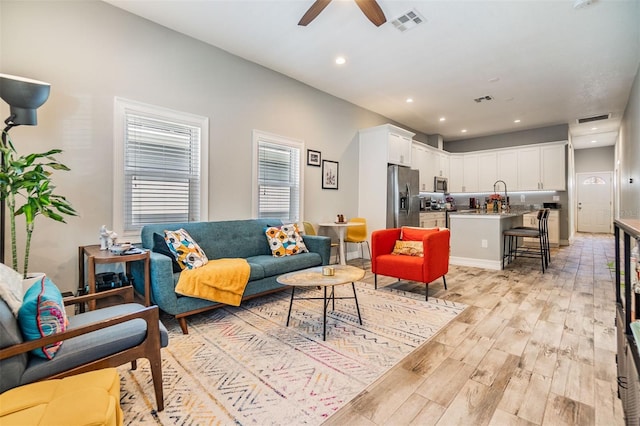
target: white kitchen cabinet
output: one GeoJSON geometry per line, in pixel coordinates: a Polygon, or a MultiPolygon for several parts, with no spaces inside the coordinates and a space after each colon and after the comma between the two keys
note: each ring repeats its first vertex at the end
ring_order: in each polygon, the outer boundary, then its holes
{"type": "Polygon", "coordinates": [[[463,177],[462,192],[478,192],[479,188],[478,182],[479,168],[479,160],[477,155],[465,155],[463,159],[463,177]]]}
{"type": "Polygon", "coordinates": [[[546,145],[518,149],[518,178],[516,190],[566,190],[566,185],[565,144],[560,144],[546,145]]]}
{"type": "Polygon", "coordinates": [[[446,228],[446,212],[432,211],[430,212],[420,212],[420,227],[427,228],[432,228],[436,227],[441,228],[446,228]]]}
{"type": "Polygon", "coordinates": [[[430,154],[428,149],[422,144],[418,142],[413,142],[411,158],[412,163],[411,168],[420,171],[419,180],[419,190],[424,192],[433,190],[433,179],[432,170],[430,162],[430,154]]]}
{"type": "MultiPolygon", "coordinates": [[[[478,184],[477,184],[479,192],[492,192],[494,183],[499,179],[498,174],[498,156],[496,152],[491,152],[489,153],[480,154],[477,156],[478,160],[478,184]]],[[[465,186],[467,181],[465,176],[465,186]]]]}
{"type": "Polygon", "coordinates": [[[386,228],[387,193],[387,167],[390,160],[390,148],[394,143],[398,142],[397,138],[390,139],[390,135],[402,136],[408,140],[409,156],[405,155],[404,161],[410,161],[406,165],[411,166],[411,143],[414,133],[389,124],[359,130],[359,157],[358,178],[359,183],[358,196],[358,216],[367,218],[367,227],[372,230],[386,228]]]}
{"type": "MultiPolygon", "coordinates": [[[[516,150],[510,149],[508,150],[499,151],[496,153],[497,159],[497,172],[495,181],[502,180],[507,183],[507,190],[514,191],[518,189],[518,154],[516,150]]],[[[491,185],[490,191],[493,191],[493,182],[491,185]]]]}
{"type": "Polygon", "coordinates": [[[518,160],[518,172],[517,187],[515,189],[522,191],[533,190],[539,190],[541,181],[540,176],[540,148],[538,147],[519,148],[517,152],[518,160]]]}
{"type": "Polygon", "coordinates": [[[388,136],[388,163],[411,167],[412,139],[413,133],[410,137],[395,131],[389,131],[388,136]]]}
{"type": "MultiPolygon", "coordinates": [[[[549,216],[547,223],[548,224],[549,240],[549,244],[554,247],[558,247],[560,242],[560,231],[559,210],[551,210],[549,216]]],[[[537,212],[531,212],[523,215],[523,226],[529,227],[538,228],[537,212]]],[[[539,240],[534,238],[524,238],[524,242],[529,245],[535,245],[539,244],[539,240]]]]}
{"type": "Polygon", "coordinates": [[[448,178],[450,173],[450,155],[445,152],[438,152],[438,162],[435,164],[439,164],[436,175],[440,177],[444,177],[448,178]]]}
{"type": "Polygon", "coordinates": [[[448,179],[448,188],[449,192],[463,192],[464,180],[464,155],[450,155],[449,159],[449,163],[450,167],[448,179]]]}
{"type": "Polygon", "coordinates": [[[541,185],[540,189],[545,190],[566,190],[566,175],[565,171],[566,167],[565,160],[565,144],[560,145],[541,146],[541,185]]]}

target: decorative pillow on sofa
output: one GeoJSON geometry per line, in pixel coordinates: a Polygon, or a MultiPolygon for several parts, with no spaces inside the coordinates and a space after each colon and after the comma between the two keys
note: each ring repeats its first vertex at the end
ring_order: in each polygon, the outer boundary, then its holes
{"type": "MultiPolygon", "coordinates": [[[[68,324],[62,296],[58,288],[48,277],[44,276],[33,284],[24,295],[23,302],[18,314],[18,322],[25,340],[32,340],[58,333],[64,332],[68,324]]],[[[31,351],[35,355],[47,359],[53,359],[55,355],[64,342],[60,341],[31,351]]]]}
{"type": "Polygon", "coordinates": [[[435,227],[436,228],[429,228],[411,227],[405,226],[401,228],[401,241],[422,241],[425,235],[430,233],[439,231],[439,228],[435,227]]]}
{"type": "Polygon", "coordinates": [[[300,253],[308,252],[308,251],[298,230],[297,224],[288,224],[277,227],[270,227],[265,229],[265,233],[267,237],[273,256],[278,257],[293,255],[300,253]]]}
{"type": "Polygon", "coordinates": [[[397,255],[404,255],[422,257],[424,256],[423,251],[423,241],[407,241],[397,240],[394,247],[392,254],[397,255]]]}
{"type": "Polygon", "coordinates": [[[153,233],[153,240],[154,244],[152,250],[152,251],[158,253],[165,255],[171,258],[172,262],[172,268],[174,273],[179,272],[183,269],[178,263],[174,255],[169,248],[167,242],[163,236],[157,233],[153,233]]]}
{"type": "Polygon", "coordinates": [[[187,231],[181,228],[175,231],[171,231],[165,230],[165,239],[171,252],[182,269],[194,269],[204,265],[208,262],[208,258],[204,252],[188,233],[187,231]]]}
{"type": "Polygon", "coordinates": [[[0,262],[0,296],[7,304],[16,318],[23,299],[23,288],[22,286],[23,278],[21,274],[11,268],[0,262]]]}

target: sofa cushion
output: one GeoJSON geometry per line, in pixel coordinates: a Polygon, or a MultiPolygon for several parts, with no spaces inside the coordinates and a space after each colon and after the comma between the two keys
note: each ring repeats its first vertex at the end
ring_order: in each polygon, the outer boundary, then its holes
{"type": "Polygon", "coordinates": [[[289,224],[285,225],[265,228],[265,233],[274,257],[281,257],[295,255],[301,253],[309,252],[308,251],[298,230],[297,224],[289,224]]]}
{"type": "Polygon", "coordinates": [[[158,253],[162,254],[168,257],[172,260],[172,264],[173,272],[179,272],[183,269],[177,261],[174,255],[170,249],[164,236],[158,233],[153,233],[153,246],[152,251],[158,253]]]}
{"type": "MultiPolygon", "coordinates": [[[[21,379],[21,384],[29,383],[67,370],[78,365],[82,365],[132,347],[143,341],[147,331],[146,322],[141,319],[135,319],[127,322],[69,339],[60,348],[54,359],[49,361],[36,357],[30,357],[28,365],[21,379]]],[[[69,317],[69,329],[80,327],[95,322],[144,309],[142,305],[134,303],[129,303],[104,308],[69,317]]],[[[168,343],[168,333],[165,327],[160,322],[161,346],[165,347],[168,343]]]]}
{"type": "MultiPolygon", "coordinates": [[[[23,302],[18,314],[18,321],[23,337],[27,340],[34,340],[65,331],[68,322],[61,293],[55,284],[48,277],[44,276],[40,279],[36,280],[32,286],[28,289],[24,296],[23,302]]],[[[32,354],[47,359],[53,359],[63,342],[59,341],[31,351],[32,354]]]]}
{"type": "MultiPolygon", "coordinates": [[[[26,367],[28,356],[26,352],[0,361],[0,393],[19,385],[21,377],[26,367]]],[[[15,345],[24,342],[21,334],[17,320],[6,303],[0,299],[0,349],[15,345]]]]}
{"type": "Polygon", "coordinates": [[[262,266],[264,270],[265,277],[276,276],[290,272],[317,266],[322,264],[322,257],[317,253],[301,253],[295,256],[289,256],[277,258],[269,255],[255,256],[246,258],[250,265],[255,264],[262,266]]]}
{"type": "Polygon", "coordinates": [[[170,250],[173,254],[177,262],[182,269],[193,269],[204,265],[209,261],[205,253],[187,231],[182,228],[174,231],[165,230],[165,239],[170,250]]]}

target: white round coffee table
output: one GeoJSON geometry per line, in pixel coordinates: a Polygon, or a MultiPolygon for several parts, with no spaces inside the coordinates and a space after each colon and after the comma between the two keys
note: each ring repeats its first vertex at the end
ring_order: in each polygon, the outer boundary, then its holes
{"type": "Polygon", "coordinates": [[[362,325],[362,321],[355,289],[355,282],[363,278],[366,272],[359,268],[348,265],[331,265],[334,270],[334,275],[323,275],[323,266],[316,267],[289,273],[282,275],[277,278],[278,283],[291,286],[292,290],[290,303],[286,326],[288,326],[296,287],[309,287],[318,286],[323,288],[323,297],[300,297],[296,299],[306,299],[323,300],[323,340],[326,340],[326,323],[328,300],[327,288],[331,287],[329,298],[332,302],[332,310],[335,310],[335,299],[354,299],[360,324],[362,325]],[[353,297],[335,297],[334,290],[334,286],[347,284],[351,283],[353,291],[353,297]]]}

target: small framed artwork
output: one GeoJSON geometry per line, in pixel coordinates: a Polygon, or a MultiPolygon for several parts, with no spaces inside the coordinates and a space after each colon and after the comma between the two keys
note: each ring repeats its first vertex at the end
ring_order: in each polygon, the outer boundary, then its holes
{"type": "Polygon", "coordinates": [[[321,166],[321,152],[307,149],[307,165],[319,167],[321,166]]]}
{"type": "Polygon", "coordinates": [[[322,162],[322,189],[338,189],[339,163],[334,161],[324,160],[322,162]]]}

